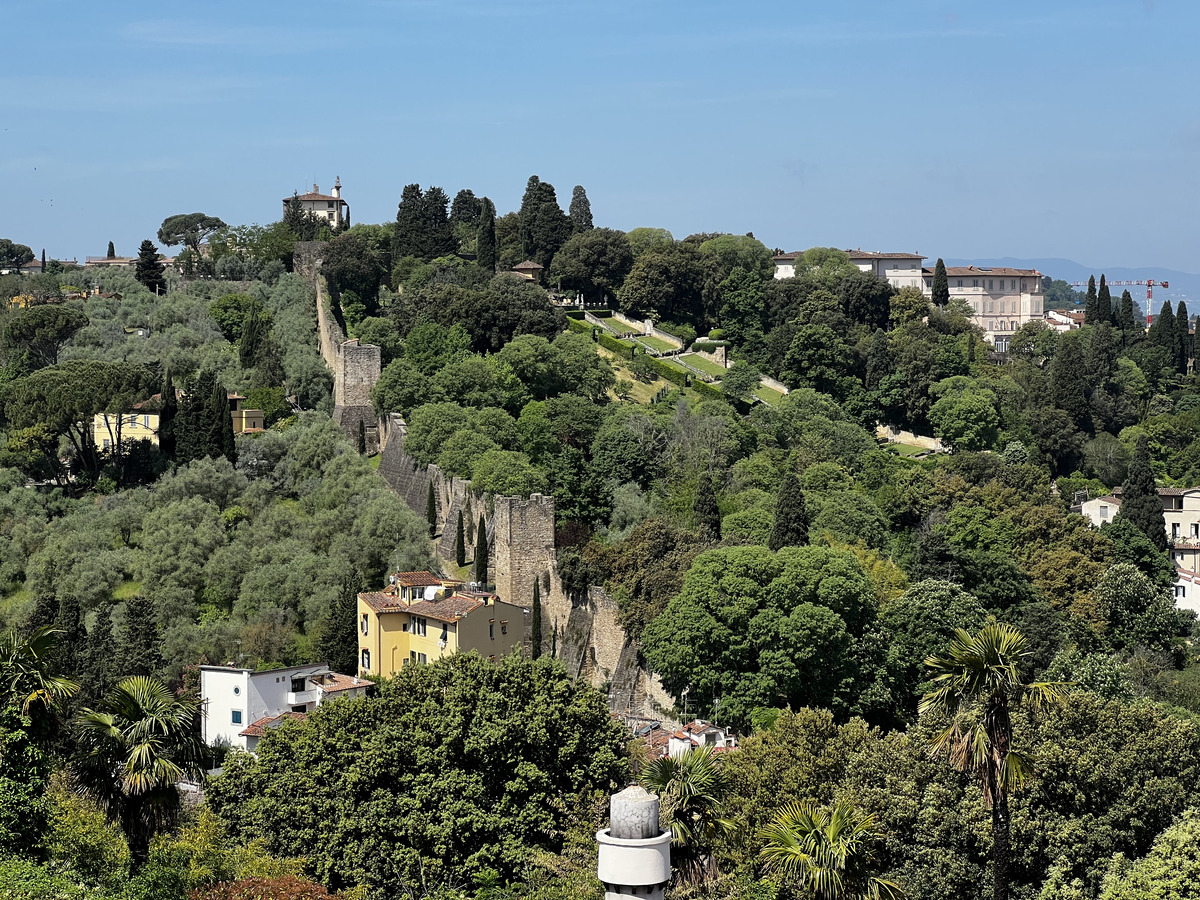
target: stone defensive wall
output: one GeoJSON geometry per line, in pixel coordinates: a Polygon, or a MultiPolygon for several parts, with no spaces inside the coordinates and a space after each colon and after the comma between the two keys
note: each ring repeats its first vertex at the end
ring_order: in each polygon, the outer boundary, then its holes
{"type": "Polygon", "coordinates": [[[381,374],[381,352],[379,346],[360,343],[359,339],[347,339],[345,332],[333,309],[324,280],[319,275],[313,279],[316,286],[319,346],[322,358],[333,374],[334,382],[334,404],[333,419],[352,440],[356,442],[361,424],[369,453],[378,450],[381,445],[381,430],[370,399],[370,393],[381,374]]]}

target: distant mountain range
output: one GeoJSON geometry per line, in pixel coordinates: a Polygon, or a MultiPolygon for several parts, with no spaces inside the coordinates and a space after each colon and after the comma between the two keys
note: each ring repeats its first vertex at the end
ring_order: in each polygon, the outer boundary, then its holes
{"type": "MultiPolygon", "coordinates": [[[[1142,280],[1167,281],[1170,285],[1168,291],[1156,286],[1154,292],[1154,313],[1158,312],[1162,302],[1169,299],[1173,306],[1183,299],[1191,313],[1191,304],[1196,303],[1200,310],[1200,274],[1189,273],[1158,267],[1136,268],[1132,267],[1090,268],[1068,259],[1054,258],[1032,259],[1005,258],[997,259],[945,259],[946,266],[963,266],[971,265],[1037,269],[1044,275],[1069,282],[1086,282],[1090,275],[1095,275],[1098,280],[1102,271],[1109,282],[1142,280]]],[[[1131,285],[1112,287],[1113,297],[1119,297],[1122,290],[1128,289],[1139,304],[1145,304],[1145,290],[1143,286],[1131,285]]]]}

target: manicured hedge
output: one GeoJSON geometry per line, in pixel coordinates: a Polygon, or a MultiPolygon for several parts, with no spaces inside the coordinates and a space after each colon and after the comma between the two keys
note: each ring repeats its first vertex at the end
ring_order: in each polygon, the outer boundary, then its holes
{"type": "Polygon", "coordinates": [[[633,348],[629,347],[605,332],[601,331],[598,336],[598,341],[600,345],[616,353],[623,358],[632,358],[633,354],[633,348]]]}
{"type": "Polygon", "coordinates": [[[656,372],[662,377],[670,382],[682,387],[687,387],[688,373],[670,366],[656,358],[647,356],[647,358],[656,372]]]}
{"type": "Polygon", "coordinates": [[[691,387],[703,396],[716,399],[729,400],[719,388],[698,378],[694,378],[691,387]]]}
{"type": "Polygon", "coordinates": [[[567,321],[567,326],[569,330],[590,335],[595,327],[585,321],[568,316],[567,321]]]}
{"type": "Polygon", "coordinates": [[[570,320],[584,320],[586,314],[586,310],[576,309],[566,311],[566,317],[570,320]]]}

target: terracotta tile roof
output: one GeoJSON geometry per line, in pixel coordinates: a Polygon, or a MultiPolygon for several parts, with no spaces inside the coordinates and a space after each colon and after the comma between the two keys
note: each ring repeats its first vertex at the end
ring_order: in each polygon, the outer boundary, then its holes
{"type": "MultiPolygon", "coordinates": [[[[947,277],[980,276],[1019,276],[1028,277],[1035,276],[1040,277],[1041,273],[1035,269],[1022,269],[1002,267],[978,267],[973,265],[965,267],[946,267],[947,277]]],[[[925,267],[922,272],[932,275],[934,271],[925,267]]]]}
{"type": "Polygon", "coordinates": [[[527,260],[513,267],[513,271],[526,271],[541,270],[545,267],[531,260],[527,260]]]}
{"type": "MultiPolygon", "coordinates": [[[[333,201],[348,205],[347,201],[341,198],[314,192],[308,192],[304,194],[298,195],[298,199],[302,201],[333,201]]],[[[294,197],[287,197],[282,200],[286,203],[291,201],[294,197]]]]}
{"type": "Polygon", "coordinates": [[[367,688],[371,686],[371,681],[351,676],[331,672],[313,677],[314,682],[318,688],[327,694],[362,688],[367,688]]]}
{"type": "Polygon", "coordinates": [[[803,251],[793,251],[795,252],[775,254],[772,259],[777,262],[786,262],[793,261],[802,255],[803,251]]]}
{"type": "Polygon", "coordinates": [[[366,603],[377,612],[404,610],[408,608],[407,604],[400,600],[394,592],[379,591],[377,592],[364,592],[357,595],[358,599],[366,603]]]}
{"type": "Polygon", "coordinates": [[[239,736],[252,737],[263,737],[268,730],[279,727],[283,722],[289,719],[298,719],[302,720],[306,717],[306,713],[287,712],[279,715],[261,718],[252,723],[239,733],[239,736]]]}
{"type": "MultiPolygon", "coordinates": [[[[1181,496],[1196,491],[1200,491],[1200,487],[1160,487],[1156,489],[1159,496],[1181,496]]],[[[1120,485],[1112,490],[1112,499],[1119,499],[1123,489],[1120,485]]]]}
{"type": "Polygon", "coordinates": [[[456,622],[465,617],[475,610],[485,605],[483,601],[474,597],[456,594],[443,599],[434,601],[424,600],[415,603],[408,608],[412,614],[450,623],[456,622]]]}
{"type": "Polygon", "coordinates": [[[395,579],[395,584],[407,587],[417,587],[442,586],[442,579],[428,571],[421,571],[417,572],[397,572],[392,575],[395,579]]]}

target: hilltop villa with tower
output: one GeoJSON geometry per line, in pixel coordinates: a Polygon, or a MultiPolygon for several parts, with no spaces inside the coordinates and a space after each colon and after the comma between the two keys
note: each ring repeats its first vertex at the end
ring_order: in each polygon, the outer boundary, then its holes
{"type": "Polygon", "coordinates": [[[294,199],[298,199],[304,212],[313,214],[326,220],[332,226],[338,228],[350,226],[350,206],[341,196],[341,188],[340,177],[337,177],[331,194],[327,195],[321,193],[317,184],[313,184],[312,192],[283,198],[283,211],[286,216],[288,206],[294,199]]]}

